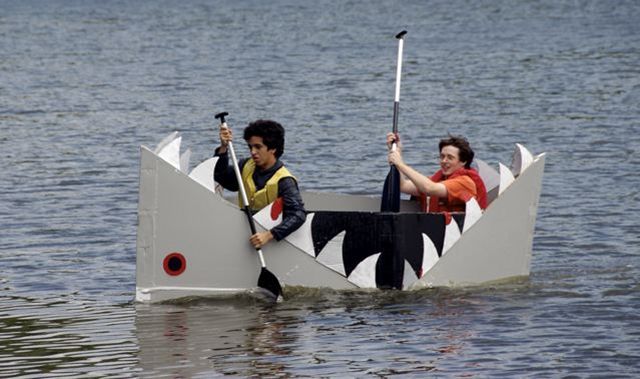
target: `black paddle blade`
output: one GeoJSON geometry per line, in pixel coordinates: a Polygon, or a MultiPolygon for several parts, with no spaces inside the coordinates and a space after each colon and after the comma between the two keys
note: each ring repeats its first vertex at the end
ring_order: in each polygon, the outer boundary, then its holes
{"type": "Polygon", "coordinates": [[[283,296],[282,288],[276,276],[264,267],[262,267],[258,282],[258,287],[265,289],[268,295],[272,296],[274,300],[277,300],[278,298],[283,296]]]}
{"type": "Polygon", "coordinates": [[[398,169],[392,165],[388,174],[385,180],[382,196],[381,207],[381,212],[399,212],[400,208],[400,177],[398,169]]]}

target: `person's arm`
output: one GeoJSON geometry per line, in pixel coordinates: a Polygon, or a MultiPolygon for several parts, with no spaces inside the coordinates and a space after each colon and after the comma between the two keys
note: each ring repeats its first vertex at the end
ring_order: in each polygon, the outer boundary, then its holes
{"type": "Polygon", "coordinates": [[[394,151],[389,151],[388,161],[395,166],[400,172],[407,177],[410,183],[406,183],[406,180],[401,181],[401,191],[416,196],[420,193],[424,193],[430,196],[443,197],[447,197],[447,188],[441,183],[433,182],[431,179],[415,170],[404,162],[399,148],[394,151]]]}
{"type": "MultiPolygon", "coordinates": [[[[221,148],[220,147],[216,149],[215,156],[219,157],[218,158],[214,170],[214,180],[224,188],[230,191],[238,191],[239,189],[238,183],[233,166],[229,164],[229,155],[225,147],[224,153],[220,153],[221,148]]],[[[239,163],[241,168],[244,160],[239,163]]]]}
{"type": "Polygon", "coordinates": [[[414,196],[419,196],[419,192],[417,188],[413,182],[407,177],[403,175],[401,175],[400,182],[400,192],[408,194],[414,196]]]}
{"type": "Polygon", "coordinates": [[[306,213],[303,201],[295,179],[288,177],[279,181],[278,186],[278,196],[283,199],[283,213],[282,222],[271,230],[270,232],[275,240],[280,241],[299,228],[306,221],[306,213]]]}
{"type": "MultiPolygon", "coordinates": [[[[214,156],[218,157],[214,170],[214,181],[221,185],[224,188],[231,191],[239,191],[238,183],[233,166],[229,165],[228,143],[232,141],[233,136],[231,130],[221,125],[219,129],[220,146],[216,147],[214,156]]],[[[239,162],[239,167],[243,167],[243,162],[239,162]]]]}
{"type": "MultiPolygon", "coordinates": [[[[400,179],[400,192],[419,197],[421,192],[430,195],[440,196],[439,195],[428,192],[429,190],[434,191],[432,184],[436,184],[428,178],[414,170],[409,166],[405,164],[402,158],[402,144],[400,140],[400,134],[389,132],[386,136],[386,143],[389,153],[388,159],[389,163],[395,165],[398,170],[403,174],[400,179]],[[395,149],[391,149],[394,142],[396,146],[395,149]],[[423,179],[426,179],[426,184],[423,179]]],[[[446,189],[443,185],[445,195],[446,197],[446,189]]],[[[442,188],[437,188],[439,193],[442,188]]]]}
{"type": "Polygon", "coordinates": [[[296,183],[295,179],[288,177],[281,179],[278,183],[278,197],[281,197],[283,202],[283,211],[282,222],[270,230],[263,232],[258,232],[250,237],[250,242],[256,248],[260,248],[272,240],[280,241],[299,228],[306,221],[306,213],[302,199],[296,183]]]}

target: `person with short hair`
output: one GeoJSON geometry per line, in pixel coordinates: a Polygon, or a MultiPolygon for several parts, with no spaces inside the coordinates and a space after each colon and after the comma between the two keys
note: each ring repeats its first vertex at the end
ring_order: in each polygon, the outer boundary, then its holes
{"type": "Polygon", "coordinates": [[[450,136],[439,141],[440,161],[440,170],[430,177],[421,174],[403,161],[399,134],[388,133],[386,141],[389,148],[388,162],[396,167],[402,175],[400,183],[400,191],[420,199],[422,210],[426,212],[464,212],[467,201],[473,197],[477,200],[482,210],[487,207],[487,196],[485,186],[477,171],[470,167],[474,157],[474,153],[469,143],[463,136],[450,136]],[[392,151],[391,146],[395,141],[397,148],[392,151]]]}
{"type": "MultiPolygon", "coordinates": [[[[282,203],[282,222],[270,230],[263,232],[258,232],[250,237],[250,241],[255,248],[260,248],[272,240],[281,240],[299,228],[306,221],[306,212],[296,179],[279,159],[284,151],[285,131],[281,124],[271,120],[258,120],[249,124],[244,130],[243,138],[247,143],[250,154],[249,158],[241,159],[238,163],[251,212],[256,212],[277,200],[282,203]]],[[[214,153],[218,158],[214,171],[214,180],[224,188],[231,191],[239,191],[239,185],[232,165],[229,164],[228,149],[228,144],[233,138],[231,130],[221,126],[219,133],[221,143],[214,153]]],[[[239,206],[243,206],[242,200],[239,193],[239,206]]]]}

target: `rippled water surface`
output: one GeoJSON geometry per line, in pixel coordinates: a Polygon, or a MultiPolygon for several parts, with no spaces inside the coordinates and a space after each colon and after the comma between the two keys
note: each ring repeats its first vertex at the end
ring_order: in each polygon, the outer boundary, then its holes
{"type": "Polygon", "coordinates": [[[143,377],[281,376],[286,377],[528,377],[636,377],[640,371],[639,269],[640,191],[640,3],[633,1],[412,1],[398,2],[270,1],[0,1],[0,377],[94,376],[143,377]],[[303,190],[379,194],[386,173],[384,135],[391,127],[397,43],[393,36],[403,28],[409,31],[405,44],[400,121],[407,160],[428,174],[436,169],[437,140],[448,132],[467,135],[480,158],[491,163],[509,163],[515,141],[525,144],[533,153],[548,152],[536,231],[530,279],[476,288],[411,292],[341,292],[287,288],[287,301],[273,306],[245,296],[219,300],[195,299],[153,306],[134,304],[139,145],[155,146],[166,134],[179,129],[195,163],[211,155],[216,141],[214,113],[228,111],[230,125],[239,128],[260,117],[279,119],[288,130],[284,160],[300,179],[303,190]]]}

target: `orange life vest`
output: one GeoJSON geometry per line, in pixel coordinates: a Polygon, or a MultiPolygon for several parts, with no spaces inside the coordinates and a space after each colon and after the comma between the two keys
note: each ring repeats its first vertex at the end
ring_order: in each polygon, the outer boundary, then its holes
{"type": "MultiPolygon", "coordinates": [[[[470,177],[476,186],[476,199],[479,205],[482,210],[486,209],[487,205],[487,192],[483,181],[475,169],[471,169],[461,168],[456,171],[446,179],[449,179],[464,175],[470,177]]],[[[429,201],[427,203],[427,195],[421,192],[420,197],[420,201],[421,209],[425,212],[441,212],[439,204],[438,197],[432,196],[429,197],[429,201]]],[[[430,178],[433,182],[441,182],[445,179],[441,169],[430,178]]],[[[467,198],[462,200],[468,201],[472,196],[471,194],[467,194],[467,198]]]]}

